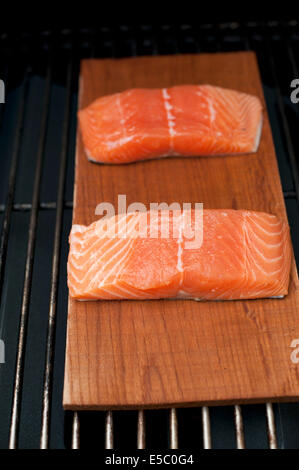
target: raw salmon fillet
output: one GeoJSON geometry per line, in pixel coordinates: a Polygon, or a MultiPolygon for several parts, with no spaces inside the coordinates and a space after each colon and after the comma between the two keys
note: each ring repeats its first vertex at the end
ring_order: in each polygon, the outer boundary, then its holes
{"type": "Polygon", "coordinates": [[[186,211],[150,211],[143,213],[133,213],[118,215],[107,220],[100,219],[89,226],[73,225],[70,235],[70,249],[68,261],[68,284],[71,297],[82,300],[111,299],[135,299],[190,298],[200,300],[224,300],[284,297],[288,292],[291,257],[291,245],[288,225],[273,215],[264,213],[241,210],[203,210],[202,215],[202,237],[197,236],[198,224],[196,210],[186,211]],[[196,248],[192,245],[194,241],[198,242],[196,248]]]}
{"type": "Polygon", "coordinates": [[[210,85],[182,85],[161,89],[133,89],[100,98],[78,113],[79,122],[86,154],[91,161],[115,164],[124,163],[167,156],[202,156],[235,154],[255,152],[258,148],[262,125],[262,107],[259,98],[247,94],[210,85]]]}

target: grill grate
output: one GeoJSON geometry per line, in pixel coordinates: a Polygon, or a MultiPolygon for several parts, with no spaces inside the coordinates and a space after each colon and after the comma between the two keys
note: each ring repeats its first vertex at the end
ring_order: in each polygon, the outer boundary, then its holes
{"type": "Polygon", "coordinates": [[[299,422],[299,404],[272,404],[168,410],[64,413],[61,406],[63,381],[67,303],[66,273],[67,237],[71,224],[74,154],[76,123],[77,81],[80,59],[84,57],[119,57],[140,55],[227,51],[253,49],[257,53],[271,122],[295,252],[297,260],[299,255],[299,174],[296,156],[299,145],[297,137],[298,110],[289,100],[291,79],[298,77],[299,27],[297,21],[286,21],[210,24],[101,26],[95,29],[57,30],[12,33],[0,31],[0,77],[6,81],[6,105],[0,105],[0,147],[3,155],[0,161],[0,338],[5,341],[6,363],[0,366],[0,447],[23,448],[69,448],[90,447],[102,443],[103,448],[206,448],[299,448],[299,442],[296,438],[299,422]]]}

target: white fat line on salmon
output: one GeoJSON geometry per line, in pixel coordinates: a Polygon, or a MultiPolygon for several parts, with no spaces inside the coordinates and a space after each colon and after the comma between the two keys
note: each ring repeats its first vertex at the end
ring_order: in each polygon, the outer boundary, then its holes
{"type": "Polygon", "coordinates": [[[170,139],[170,152],[171,156],[174,150],[173,143],[173,138],[176,133],[174,129],[175,123],[174,124],[175,116],[170,112],[173,108],[173,106],[169,103],[170,97],[169,92],[168,94],[167,88],[163,88],[165,89],[162,89],[162,95],[164,100],[164,104],[166,112],[167,117],[168,127],[170,139]]]}
{"type": "MultiPolygon", "coordinates": [[[[214,107],[213,101],[209,96],[205,96],[205,99],[206,97],[209,113],[210,121],[211,125],[215,120],[216,116],[216,111],[214,107]]],[[[203,97],[202,89],[202,85],[199,85],[199,91],[196,92],[197,96],[202,97],[203,97]]],[[[222,135],[221,133],[217,133],[218,135],[222,135]]]]}
{"type": "MultiPolygon", "coordinates": [[[[80,255],[86,257],[86,261],[78,265],[75,263],[75,259],[78,260],[78,256],[74,256],[73,252],[71,252],[72,257],[71,261],[74,267],[80,272],[84,272],[84,276],[80,280],[73,272],[72,275],[78,284],[82,284],[88,277],[91,271],[101,264],[103,258],[107,257],[109,253],[113,250],[114,251],[118,244],[120,244],[124,239],[119,239],[116,244],[111,245],[109,249],[105,249],[105,246],[112,240],[108,238],[101,247],[102,251],[101,257],[97,251],[95,251],[95,256],[87,256],[90,247],[84,252],[80,255]],[[85,269],[85,265],[86,265],[90,264],[90,265],[87,271],[85,269]],[[95,258],[95,263],[91,263],[89,262],[95,258]]],[[[94,246],[101,241],[101,237],[99,237],[94,246]]],[[[125,231],[127,228],[125,225],[124,227],[125,231]]]]}
{"type": "Polygon", "coordinates": [[[116,289],[112,290],[106,289],[101,286],[100,288],[102,292],[108,294],[108,300],[111,296],[113,297],[111,298],[116,297],[120,299],[124,299],[125,297],[124,295],[120,294],[119,293],[114,290],[116,289]]]}
{"type": "Polygon", "coordinates": [[[209,111],[210,115],[210,119],[211,125],[215,120],[216,116],[216,112],[214,107],[213,102],[210,98],[207,98],[209,111]]]}
{"type": "Polygon", "coordinates": [[[123,299],[138,300],[138,298],[143,299],[147,299],[151,300],[152,298],[151,294],[150,294],[128,285],[128,289],[124,288],[124,285],[120,286],[112,283],[113,284],[109,284],[114,288],[109,290],[106,286],[105,288],[101,287],[101,291],[103,291],[107,293],[107,294],[111,296],[115,295],[120,298],[123,299]],[[126,294],[126,295],[120,293],[122,292],[126,294]],[[133,296],[134,293],[134,298],[133,296]]]}
{"type": "MultiPolygon", "coordinates": [[[[116,257],[117,261],[114,266],[112,266],[106,275],[100,282],[99,287],[100,289],[104,287],[106,282],[109,278],[111,276],[115,277],[114,278],[114,283],[116,283],[121,272],[125,265],[125,261],[126,261],[133,246],[133,240],[131,240],[127,242],[126,243],[118,253],[111,258],[112,263],[116,257]],[[123,255],[120,257],[121,253],[123,255]],[[115,269],[118,268],[117,270],[115,269]]],[[[99,280],[99,274],[96,279],[99,280]]],[[[106,265],[105,268],[107,267],[106,265]]]]}
{"type": "Polygon", "coordinates": [[[117,257],[118,259],[116,263],[112,266],[106,275],[102,278],[100,282],[99,287],[100,288],[105,285],[105,283],[111,274],[114,272],[114,276],[116,280],[122,267],[121,263],[128,255],[133,244],[133,239],[128,239],[122,246],[120,250],[118,250],[102,268],[96,276],[94,280],[90,282],[94,283],[94,285],[98,286],[98,282],[101,277],[104,270],[107,270],[107,266],[112,265],[114,261],[117,257]],[[120,266],[119,270],[117,271],[115,275],[115,271],[118,266],[120,266]]]}
{"type": "MultiPolygon", "coordinates": [[[[122,251],[124,246],[125,248],[131,240],[127,240],[126,244],[124,245],[123,240],[125,239],[118,239],[117,243],[112,245],[108,250],[104,250],[105,244],[108,244],[109,238],[102,247],[102,254],[100,257],[96,252],[97,256],[95,262],[91,264],[87,271],[84,272],[86,262],[83,263],[78,266],[74,261],[72,261],[75,268],[84,273],[84,275],[80,280],[73,272],[72,274],[74,278],[78,284],[82,284],[88,277],[91,272],[101,265],[103,259],[107,257],[111,251],[115,251],[116,247],[121,244],[122,246],[121,250],[118,250],[115,255],[111,258],[109,260],[105,265],[100,268],[99,273],[101,273],[114,258],[116,256],[122,251]]],[[[124,229],[131,228],[129,224],[128,227],[124,225],[124,229]]],[[[87,262],[90,263],[90,257],[87,262]]]]}
{"type": "MultiPolygon", "coordinates": [[[[262,268],[260,264],[257,264],[257,262],[254,257],[251,251],[248,251],[247,258],[248,256],[248,260],[250,260],[253,265],[264,275],[268,277],[271,275],[272,276],[281,272],[281,267],[271,272],[270,274],[262,268]]],[[[256,281],[256,276],[253,270],[251,268],[251,275],[255,277],[254,278],[256,281]]],[[[262,259],[265,259],[268,263],[267,259],[262,257],[262,259]]],[[[256,249],[255,251],[257,251],[256,249]]]]}
{"type": "MultiPolygon", "coordinates": [[[[82,252],[77,252],[76,249],[71,249],[72,254],[77,260],[81,257],[86,257],[94,248],[99,242],[103,238],[108,238],[102,247],[103,248],[110,242],[112,238],[115,238],[115,232],[118,227],[121,226],[121,230],[118,230],[118,238],[126,238],[121,236],[126,229],[126,225],[122,223],[125,216],[119,216],[116,222],[112,220],[113,224],[109,223],[109,219],[106,223],[104,219],[95,225],[95,232],[98,237],[91,237],[95,239],[91,244],[89,243],[90,239],[89,233],[86,231],[87,227],[83,226],[78,226],[83,228],[81,233],[85,233],[82,240],[78,240],[76,237],[76,233],[79,231],[75,225],[75,232],[73,235],[73,227],[70,236],[70,240],[81,247],[82,252]],[[103,225],[108,226],[104,231],[103,225]],[[88,245],[85,249],[85,247],[88,242],[88,245]]],[[[98,253],[95,253],[95,255],[90,255],[90,257],[94,256],[98,257],[98,253]]]]}
{"type": "MultiPolygon", "coordinates": [[[[254,248],[252,248],[252,252],[254,250],[260,257],[263,260],[268,263],[275,263],[283,259],[283,255],[281,255],[274,257],[268,257],[263,254],[257,247],[258,246],[254,246],[254,248]]],[[[277,245],[280,247],[281,244],[277,245]]],[[[258,239],[259,241],[259,238],[258,239]]]]}
{"type": "MultiPolygon", "coordinates": [[[[116,267],[120,265],[120,267],[115,276],[116,280],[118,276],[122,267],[121,262],[127,257],[134,240],[134,238],[127,238],[126,242],[123,245],[120,250],[117,251],[102,268],[102,272],[103,270],[108,268],[106,267],[112,263],[113,263],[114,259],[118,257],[119,258],[118,260],[113,266],[108,273],[101,281],[100,286],[104,285],[109,276],[116,267]],[[120,257],[120,253],[124,252],[124,255],[120,257]]],[[[130,230],[132,233],[133,229],[132,225],[133,225],[135,221],[134,220],[130,227],[130,230]]],[[[101,274],[101,271],[96,277],[97,280],[101,274]]]]}
{"type": "MultiPolygon", "coordinates": [[[[119,111],[121,128],[122,128],[122,136],[121,136],[117,139],[110,140],[108,139],[104,139],[106,140],[102,143],[110,150],[116,148],[134,140],[136,136],[134,135],[127,135],[126,126],[125,127],[126,122],[124,112],[121,103],[121,94],[118,94],[116,102],[119,111]]],[[[90,160],[92,160],[89,155],[87,155],[90,160]]],[[[102,138],[102,134],[98,136],[102,138]]],[[[113,134],[111,134],[110,137],[113,137],[113,134]]]]}
{"type": "MultiPolygon", "coordinates": [[[[262,227],[256,220],[248,215],[248,217],[253,224],[257,226],[257,228],[267,235],[272,236],[274,236],[273,237],[281,234],[281,228],[279,231],[275,232],[271,231],[271,232],[262,227]]],[[[268,223],[266,224],[272,227],[275,226],[281,226],[281,224],[279,223],[272,224],[268,223]]]]}
{"type": "Polygon", "coordinates": [[[132,141],[135,139],[135,135],[131,135],[133,136],[128,136],[122,137],[116,140],[112,141],[103,142],[109,150],[116,148],[132,141]]]}
{"type": "Polygon", "coordinates": [[[273,244],[268,242],[263,239],[255,232],[254,232],[251,227],[250,235],[260,242],[262,244],[268,248],[276,248],[282,245],[283,245],[283,240],[282,240],[278,243],[273,244]]]}

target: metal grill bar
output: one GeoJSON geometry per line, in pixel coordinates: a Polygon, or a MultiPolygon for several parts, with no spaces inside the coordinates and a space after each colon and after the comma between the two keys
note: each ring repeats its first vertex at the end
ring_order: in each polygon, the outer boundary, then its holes
{"type": "Polygon", "coordinates": [[[80,447],[80,425],[79,414],[76,412],[75,411],[73,415],[72,434],[72,449],[79,449],[80,447]]]}
{"type": "Polygon", "coordinates": [[[212,447],[211,427],[210,422],[210,417],[209,408],[205,406],[203,407],[202,408],[202,416],[203,436],[203,448],[206,449],[211,449],[212,447]]]}
{"type": "Polygon", "coordinates": [[[267,403],[266,405],[266,409],[267,423],[268,433],[269,445],[270,449],[277,449],[278,447],[276,432],[275,419],[274,414],[273,407],[272,403],[267,403]]]}
{"type": "Polygon", "coordinates": [[[178,449],[179,445],[178,440],[178,426],[177,413],[176,409],[172,408],[170,411],[169,416],[170,436],[170,446],[169,444],[170,449],[178,449]]]}
{"type": "Polygon", "coordinates": [[[145,442],[146,437],[145,430],[145,414],[144,410],[139,410],[138,415],[137,435],[137,448],[140,449],[145,449],[145,442]]]}
{"type": "Polygon", "coordinates": [[[31,214],[30,219],[25,272],[22,306],[21,311],[18,346],[15,375],[11,421],[9,444],[9,449],[13,449],[17,448],[20,406],[22,386],[23,367],[24,361],[27,326],[28,315],[32,280],[33,264],[37,223],[39,199],[44,148],[48,116],[50,95],[51,77],[51,66],[49,63],[46,79],[45,94],[42,119],[41,124],[41,130],[37,158],[34,183],[31,214]]]}
{"type": "Polygon", "coordinates": [[[66,172],[67,153],[68,145],[68,132],[70,117],[70,104],[72,73],[72,59],[68,65],[67,86],[66,109],[64,121],[60,169],[58,189],[57,200],[57,206],[55,228],[52,267],[50,302],[48,328],[47,334],[46,357],[43,398],[41,439],[40,446],[43,449],[48,448],[49,440],[49,427],[50,405],[53,365],[53,351],[55,335],[56,316],[57,306],[58,280],[59,271],[60,251],[63,210],[63,203],[66,172]]]}
{"type": "Polygon", "coordinates": [[[237,449],[245,449],[245,440],[244,435],[243,422],[241,406],[237,405],[235,405],[234,410],[235,425],[236,433],[236,437],[237,449]]]}
{"type": "Polygon", "coordinates": [[[113,449],[114,444],[113,429],[113,416],[111,411],[109,411],[106,413],[105,432],[105,449],[113,449]]]}

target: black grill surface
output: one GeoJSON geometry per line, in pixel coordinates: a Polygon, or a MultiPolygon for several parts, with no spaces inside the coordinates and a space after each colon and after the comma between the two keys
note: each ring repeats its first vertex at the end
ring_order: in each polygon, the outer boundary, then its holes
{"type": "MultiPolygon", "coordinates": [[[[50,448],[70,448],[72,443],[73,414],[62,410],[62,403],[67,307],[66,265],[68,249],[67,238],[71,227],[78,74],[80,59],[86,57],[124,57],[142,55],[251,50],[257,53],[273,134],[297,263],[299,258],[299,176],[296,157],[299,151],[298,127],[299,119],[299,105],[290,102],[291,80],[298,78],[299,26],[297,20],[283,21],[212,24],[152,25],[103,25],[93,29],[55,29],[30,32],[0,32],[0,77],[6,83],[6,104],[0,104],[0,328],[0,337],[5,343],[5,364],[0,364],[0,448],[7,448],[9,444],[23,448],[39,448],[42,425],[50,448]],[[44,391],[49,391],[49,401],[44,391]],[[45,377],[46,364],[49,372],[45,377]]],[[[274,405],[277,441],[280,448],[299,448],[299,403],[274,405]]],[[[241,406],[246,448],[269,448],[265,405],[241,406]]],[[[236,448],[234,407],[210,407],[212,448],[236,448]]],[[[179,448],[199,449],[203,447],[202,412],[200,408],[177,410],[179,448]]],[[[170,444],[169,410],[145,411],[147,448],[168,448],[170,444]]],[[[85,412],[80,414],[80,447],[105,447],[105,412],[85,412]]],[[[115,449],[136,448],[138,412],[113,412],[115,449]]]]}

